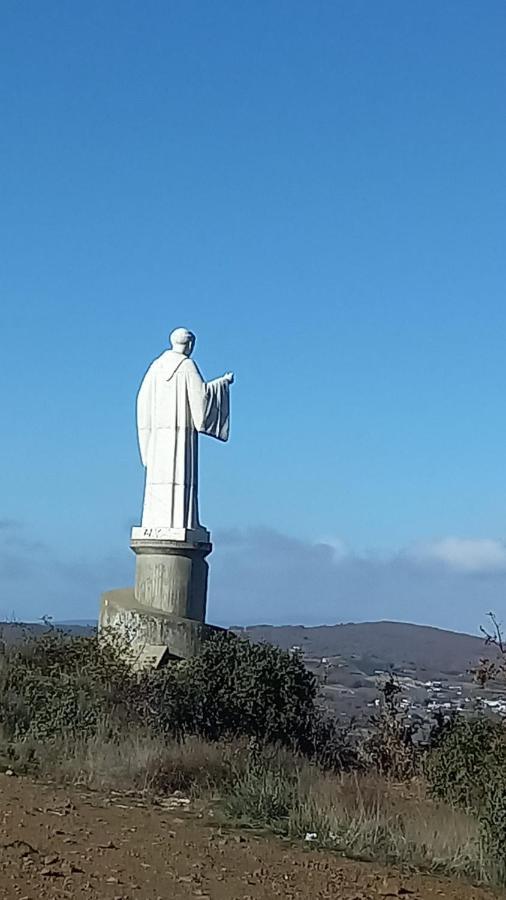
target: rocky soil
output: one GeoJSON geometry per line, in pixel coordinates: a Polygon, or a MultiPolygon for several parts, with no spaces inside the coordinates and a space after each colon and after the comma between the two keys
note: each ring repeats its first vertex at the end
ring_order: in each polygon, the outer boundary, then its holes
{"type": "Polygon", "coordinates": [[[416,874],[406,874],[369,864],[343,860],[335,855],[253,833],[226,831],[207,813],[201,814],[180,798],[155,804],[145,802],[132,795],[102,794],[41,784],[13,776],[0,775],[0,900],[29,900],[70,898],[96,900],[187,900],[191,897],[212,900],[256,900],[279,897],[288,900],[322,900],[327,897],[342,900],[374,900],[403,897],[409,900],[488,900],[499,895],[486,889],[416,874]]]}

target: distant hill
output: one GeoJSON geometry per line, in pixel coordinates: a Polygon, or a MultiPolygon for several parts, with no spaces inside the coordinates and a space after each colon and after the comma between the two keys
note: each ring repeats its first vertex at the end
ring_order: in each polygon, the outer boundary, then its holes
{"type": "Polygon", "coordinates": [[[431,627],[386,621],[375,622],[340,624],[329,626],[279,626],[259,625],[243,628],[233,627],[234,632],[254,641],[265,641],[286,649],[296,646],[300,647],[306,658],[339,657],[349,664],[354,662],[357,669],[367,674],[391,668],[412,672],[420,677],[442,673],[451,675],[465,673],[483,657],[489,655],[481,637],[431,627]]]}
{"type": "MultiPolygon", "coordinates": [[[[232,631],[255,642],[266,641],[287,650],[295,646],[300,647],[306,659],[339,658],[350,670],[370,676],[379,670],[385,671],[391,669],[411,673],[420,678],[465,674],[482,658],[493,653],[485,647],[483,638],[476,636],[429,627],[395,622],[382,621],[378,622],[337,624],[330,626],[282,626],[260,625],[243,627],[233,626],[232,631]]],[[[0,623],[0,635],[7,644],[20,639],[27,634],[40,634],[48,629],[43,623],[12,623],[0,623]]],[[[73,634],[90,635],[97,626],[87,620],[53,623],[56,627],[73,634]]]]}
{"type": "Polygon", "coordinates": [[[84,622],[69,622],[53,623],[49,626],[43,623],[0,622],[0,639],[7,644],[11,644],[30,636],[40,635],[48,631],[51,626],[68,634],[81,635],[91,635],[96,629],[96,624],[84,622]]]}

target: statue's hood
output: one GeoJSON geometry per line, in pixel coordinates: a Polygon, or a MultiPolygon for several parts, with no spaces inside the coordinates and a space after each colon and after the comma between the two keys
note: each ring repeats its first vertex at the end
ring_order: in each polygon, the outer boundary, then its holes
{"type": "Polygon", "coordinates": [[[158,376],[169,381],[180,366],[189,358],[183,354],[171,350],[167,350],[158,357],[156,367],[158,376]]]}

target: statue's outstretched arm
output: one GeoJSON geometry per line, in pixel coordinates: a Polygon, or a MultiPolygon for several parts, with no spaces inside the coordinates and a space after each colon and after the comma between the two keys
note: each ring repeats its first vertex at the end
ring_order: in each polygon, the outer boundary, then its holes
{"type": "Polygon", "coordinates": [[[206,383],[197,367],[191,359],[186,367],[187,387],[193,422],[197,431],[222,440],[228,440],[229,424],[229,389],[233,376],[229,373],[206,383]]]}

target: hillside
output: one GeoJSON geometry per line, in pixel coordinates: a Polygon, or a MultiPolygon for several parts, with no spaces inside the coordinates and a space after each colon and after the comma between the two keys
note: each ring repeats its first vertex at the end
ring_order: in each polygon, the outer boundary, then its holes
{"type": "MultiPolygon", "coordinates": [[[[0,622],[0,639],[7,645],[23,639],[24,637],[40,635],[48,631],[48,627],[45,623],[0,622]]],[[[97,627],[90,624],[77,623],[54,623],[54,627],[70,634],[86,636],[92,634],[97,627]]]]}
{"type": "Polygon", "coordinates": [[[347,662],[354,660],[361,671],[372,674],[377,670],[393,669],[404,671],[412,671],[419,676],[441,674],[456,675],[465,673],[486,654],[483,638],[476,636],[429,627],[396,622],[381,621],[377,622],[337,624],[330,626],[279,626],[259,625],[233,629],[236,633],[255,641],[267,641],[285,649],[299,646],[307,658],[338,657],[347,662]]]}
{"type": "MultiPolygon", "coordinates": [[[[373,675],[376,671],[393,669],[402,672],[411,672],[419,678],[442,675],[463,675],[488,653],[482,637],[444,630],[437,628],[396,622],[380,621],[379,622],[353,623],[308,627],[303,625],[289,626],[256,625],[244,627],[232,626],[234,632],[253,641],[266,641],[287,650],[298,645],[307,660],[336,657],[366,675],[373,675]]],[[[48,627],[39,623],[0,623],[0,635],[7,644],[27,633],[42,633],[48,627]]],[[[56,626],[75,634],[91,634],[94,626],[87,622],[64,622],[56,626]]]]}
{"type": "Polygon", "coordinates": [[[300,648],[307,666],[318,678],[326,701],[336,714],[343,717],[368,718],[379,702],[381,686],[388,672],[394,672],[402,689],[403,704],[410,715],[429,721],[437,707],[460,712],[494,705],[496,711],[506,715],[506,693],[502,684],[491,684],[483,691],[475,680],[471,672],[483,657],[496,655],[494,647],[486,647],[483,637],[405,623],[382,621],[311,627],[258,625],[245,628],[234,627],[234,632],[255,642],[266,641],[285,649],[300,648]]]}

